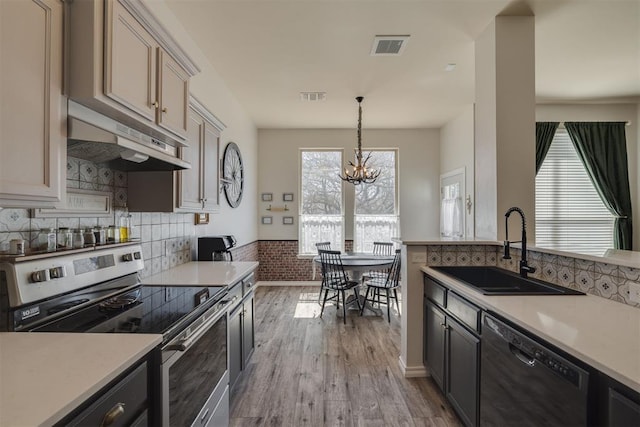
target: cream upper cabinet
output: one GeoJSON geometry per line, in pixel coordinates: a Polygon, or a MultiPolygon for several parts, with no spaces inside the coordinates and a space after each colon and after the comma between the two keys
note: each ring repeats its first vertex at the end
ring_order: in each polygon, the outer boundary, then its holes
{"type": "Polygon", "coordinates": [[[219,208],[219,144],[220,132],[226,127],[198,101],[190,96],[187,126],[187,146],[180,148],[179,153],[180,158],[190,163],[192,168],[184,170],[161,172],[128,172],[128,204],[130,209],[134,211],[151,212],[217,212],[219,208]]]}
{"type": "Polygon", "coordinates": [[[155,121],[157,108],[156,84],[158,44],[153,38],[118,1],[113,1],[111,5],[107,28],[106,42],[105,94],[109,97],[134,111],[150,121],[155,121]]]}
{"type": "Polygon", "coordinates": [[[189,92],[189,79],[199,71],[197,67],[140,0],[74,0],[70,5],[70,26],[69,97],[75,101],[171,145],[178,146],[186,142],[189,92]]]}
{"type": "Polygon", "coordinates": [[[0,207],[53,207],[65,197],[66,178],[66,132],[64,127],[65,99],[62,93],[63,71],[63,20],[64,6],[61,0],[26,0],[22,1],[0,1],[0,50],[2,57],[0,64],[0,91],[2,98],[0,109],[0,207]]]}

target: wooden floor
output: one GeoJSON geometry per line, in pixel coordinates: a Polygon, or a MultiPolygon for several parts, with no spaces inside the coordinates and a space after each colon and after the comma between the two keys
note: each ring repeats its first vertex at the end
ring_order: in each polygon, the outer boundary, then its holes
{"type": "Polygon", "coordinates": [[[346,326],[337,315],[335,305],[327,305],[321,319],[317,287],[260,287],[256,290],[255,307],[256,348],[251,363],[237,385],[231,405],[231,426],[457,426],[461,423],[429,378],[405,378],[401,375],[398,363],[401,325],[394,309],[390,325],[385,317],[369,316],[359,317],[356,311],[348,312],[346,326]]]}

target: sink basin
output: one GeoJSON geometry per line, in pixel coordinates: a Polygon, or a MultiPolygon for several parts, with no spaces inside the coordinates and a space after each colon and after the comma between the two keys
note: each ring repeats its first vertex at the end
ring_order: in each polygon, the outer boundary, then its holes
{"type": "Polygon", "coordinates": [[[481,292],[487,295],[584,295],[584,293],[579,291],[559,286],[536,279],[524,278],[513,272],[496,267],[486,266],[442,266],[440,267],[431,267],[435,270],[444,273],[481,292]]]}

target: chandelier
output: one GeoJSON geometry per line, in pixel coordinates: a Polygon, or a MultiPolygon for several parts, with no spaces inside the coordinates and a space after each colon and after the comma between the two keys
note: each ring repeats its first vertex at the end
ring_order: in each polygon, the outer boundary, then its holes
{"type": "Polygon", "coordinates": [[[339,176],[341,179],[355,185],[362,183],[371,183],[375,182],[381,172],[367,167],[367,162],[372,154],[370,153],[363,159],[361,138],[362,116],[362,110],[361,103],[364,98],[360,96],[355,98],[358,103],[358,117],[357,140],[357,149],[355,150],[355,157],[356,163],[349,161],[349,167],[345,167],[344,174],[339,176]],[[351,172],[348,168],[351,167],[351,172]]]}

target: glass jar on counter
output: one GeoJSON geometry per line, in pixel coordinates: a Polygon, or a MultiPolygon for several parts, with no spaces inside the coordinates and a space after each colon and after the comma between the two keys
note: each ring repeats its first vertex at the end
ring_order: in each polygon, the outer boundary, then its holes
{"type": "Polygon", "coordinates": [[[95,246],[96,244],[96,239],[94,234],[94,230],[91,228],[86,228],[84,231],[83,235],[84,239],[84,245],[87,246],[95,246]]]}
{"type": "Polygon", "coordinates": [[[76,248],[83,248],[84,246],[84,237],[83,230],[81,229],[74,229],[73,232],[73,247],[76,248]]]}
{"type": "Polygon", "coordinates": [[[102,226],[98,226],[93,229],[94,237],[95,235],[95,240],[97,245],[104,245],[106,242],[106,231],[102,226]]]}
{"type": "Polygon", "coordinates": [[[57,245],[59,249],[65,250],[73,248],[73,244],[72,231],[67,227],[59,227],[57,234],[57,245]]]}
{"type": "Polygon", "coordinates": [[[110,225],[107,230],[106,237],[107,243],[119,243],[120,241],[120,232],[119,228],[114,225],[110,225]]]}
{"type": "Polygon", "coordinates": [[[38,241],[38,249],[42,251],[47,251],[49,252],[57,250],[56,243],[56,230],[53,228],[43,228],[39,230],[38,241]]]}

